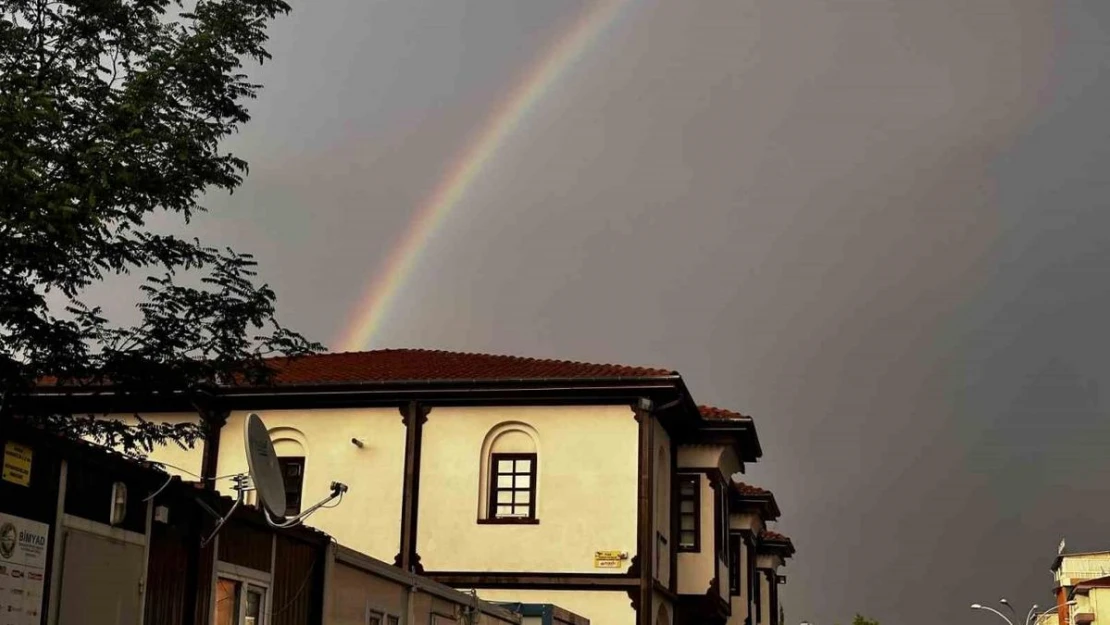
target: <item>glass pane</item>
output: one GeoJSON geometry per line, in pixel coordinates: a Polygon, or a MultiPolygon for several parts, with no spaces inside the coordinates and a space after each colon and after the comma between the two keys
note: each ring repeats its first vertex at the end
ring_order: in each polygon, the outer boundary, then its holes
{"type": "Polygon", "coordinates": [[[530,492],[526,491],[515,491],[515,499],[514,503],[521,504],[526,504],[530,503],[530,492]]]}
{"type": "Polygon", "coordinates": [[[530,473],[532,461],[530,460],[518,460],[516,463],[516,473],[530,473]]]}
{"type": "Polygon", "coordinates": [[[497,488],[511,488],[513,484],[513,479],[511,475],[499,475],[497,478],[497,488]]]}
{"type": "Polygon", "coordinates": [[[395,616],[389,616],[387,617],[388,625],[399,625],[399,618],[395,616]]]}
{"type": "Polygon", "coordinates": [[[685,531],[685,530],[680,533],[680,545],[685,546],[693,546],[695,543],[695,535],[693,531],[685,531]]]}
{"type": "Polygon", "coordinates": [[[694,517],[688,515],[684,515],[680,517],[680,529],[684,531],[693,531],[695,528],[695,521],[694,517]]]}
{"type": "Polygon", "coordinates": [[[680,504],[680,512],[684,514],[691,514],[695,512],[694,502],[689,500],[683,500],[680,504]]]}
{"type": "Polygon", "coordinates": [[[505,490],[507,491],[497,491],[497,504],[509,504],[513,503],[513,495],[512,491],[505,490]]]}
{"type": "Polygon", "coordinates": [[[504,517],[511,516],[512,510],[512,506],[502,505],[498,505],[496,511],[496,515],[499,517],[504,517]]]}
{"type": "Polygon", "coordinates": [[[531,483],[530,476],[526,475],[521,476],[515,476],[515,488],[522,489],[528,489],[531,483]]]}
{"type": "Polygon", "coordinates": [[[499,460],[497,470],[498,473],[502,473],[511,474],[513,471],[513,461],[509,460],[499,460]]]}
{"type": "Polygon", "coordinates": [[[527,517],[529,512],[529,507],[526,505],[517,505],[513,506],[513,516],[522,517],[527,517]]]}
{"type": "Polygon", "coordinates": [[[247,592],[244,618],[244,625],[260,625],[261,608],[262,602],[262,592],[254,588],[249,588],[247,592]]]}
{"type": "Polygon", "coordinates": [[[216,612],[215,625],[239,625],[239,614],[240,584],[232,580],[221,578],[217,580],[216,597],[216,612]]]}
{"type": "Polygon", "coordinates": [[[381,619],[380,615],[374,614],[369,615],[368,624],[371,625],[381,625],[381,619]]]}
{"type": "Polygon", "coordinates": [[[684,496],[688,496],[692,497],[695,493],[695,484],[687,481],[682,481],[680,488],[680,493],[684,496]]]}

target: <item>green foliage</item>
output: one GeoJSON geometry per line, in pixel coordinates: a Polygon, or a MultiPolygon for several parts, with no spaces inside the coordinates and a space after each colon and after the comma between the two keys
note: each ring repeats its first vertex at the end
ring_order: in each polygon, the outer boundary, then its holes
{"type": "Polygon", "coordinates": [[[876,620],[869,619],[860,614],[857,613],[853,619],[852,625],[879,625],[878,621],[876,620]]]}
{"type": "MultiPolygon", "coordinates": [[[[282,0],[197,0],[191,6],[168,0],[0,0],[0,394],[0,411],[34,413],[34,402],[19,401],[41,380],[94,387],[110,382],[119,395],[175,393],[198,398],[216,384],[266,383],[274,374],[263,358],[275,355],[297,356],[323,348],[276,323],[273,290],[255,284],[255,262],[250,255],[204,246],[199,240],[155,233],[147,222],[159,213],[188,220],[204,208],[197,202],[205,189],[235,190],[248,169],[244,160],[220,149],[221,140],[250,119],[244,104],[260,89],[241,72],[243,59],[266,60],[266,25],[291,8],[282,0]],[[141,321],[131,328],[112,325],[102,312],[81,302],[90,287],[110,276],[134,272],[151,273],[141,290],[141,321]]],[[[168,440],[192,443],[197,431],[148,423],[132,433],[73,414],[32,414],[48,423],[66,423],[72,432],[101,434],[130,449],[168,440]]]]}

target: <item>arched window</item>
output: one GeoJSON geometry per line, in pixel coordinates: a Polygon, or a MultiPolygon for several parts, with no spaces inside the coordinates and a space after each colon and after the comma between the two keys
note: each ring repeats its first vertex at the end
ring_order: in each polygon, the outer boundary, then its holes
{"type": "Polygon", "coordinates": [[[669,612],[665,604],[661,604],[658,610],[655,625],[670,625],[670,619],[669,612]]]}
{"type": "Polygon", "coordinates": [[[483,444],[482,458],[479,519],[492,523],[535,523],[537,518],[538,466],[538,437],[534,428],[522,423],[503,423],[490,430],[483,444]]]}
{"type": "Polygon", "coordinates": [[[270,430],[270,434],[282,473],[284,481],[286,494],[286,516],[295,516],[301,513],[302,497],[307,454],[304,435],[297,429],[286,427],[278,427],[270,430]]]}

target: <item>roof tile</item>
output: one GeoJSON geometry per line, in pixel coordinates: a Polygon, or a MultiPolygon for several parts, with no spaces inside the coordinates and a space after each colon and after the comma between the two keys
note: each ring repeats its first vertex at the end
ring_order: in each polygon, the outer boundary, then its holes
{"type": "Polygon", "coordinates": [[[308,384],[456,380],[471,380],[494,381],[553,378],[560,379],[622,378],[637,377],[666,377],[674,374],[666,369],[531,358],[513,356],[416,349],[386,349],[370,351],[322,354],[290,359],[279,358],[271,361],[278,371],[277,382],[283,385],[308,384]]]}
{"type": "Polygon", "coordinates": [[[773,494],[769,490],[747,484],[742,482],[734,481],[733,486],[736,491],[742,495],[767,496],[773,494]]]}
{"type": "Polygon", "coordinates": [[[699,405],[698,408],[702,417],[707,420],[716,420],[720,421],[733,420],[751,420],[751,417],[737,412],[711,406],[699,405]]]}

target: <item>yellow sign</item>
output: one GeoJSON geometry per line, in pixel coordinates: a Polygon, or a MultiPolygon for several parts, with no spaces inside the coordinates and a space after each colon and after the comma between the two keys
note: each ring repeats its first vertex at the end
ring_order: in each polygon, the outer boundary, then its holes
{"type": "Polygon", "coordinates": [[[33,453],[31,448],[14,442],[9,442],[5,444],[1,479],[23,486],[29,486],[33,453]]]}
{"type": "Polygon", "coordinates": [[[620,568],[626,555],[619,551],[595,551],[594,564],[595,568],[620,568]]]}

